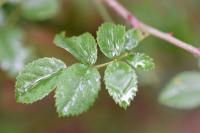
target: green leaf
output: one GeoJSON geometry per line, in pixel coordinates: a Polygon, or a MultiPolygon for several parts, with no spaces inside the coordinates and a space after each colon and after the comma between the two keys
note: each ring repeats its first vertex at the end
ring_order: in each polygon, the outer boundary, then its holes
{"type": "Polygon", "coordinates": [[[43,58],[32,62],[25,66],[24,68],[19,74],[16,79],[17,79],[16,84],[16,96],[17,102],[24,103],[32,103],[43,98],[51,92],[54,88],[56,86],[57,80],[61,70],[64,68],[66,68],[66,65],[61,61],[57,59],[53,58],[43,58]]]}
{"type": "Polygon", "coordinates": [[[82,64],[76,64],[64,70],[62,74],[59,79],[58,86],[55,96],[56,100],[57,111],[59,114],[59,116],[72,116],[77,115],[87,110],[94,102],[97,96],[100,89],[100,75],[98,71],[94,68],[92,68],[82,64]]]}
{"type": "Polygon", "coordinates": [[[170,82],[163,90],[159,96],[159,102],[163,104],[174,108],[183,109],[191,109],[200,106],[200,72],[183,72],[174,77],[170,82]]]}
{"type": "Polygon", "coordinates": [[[23,37],[23,33],[19,28],[11,26],[12,27],[4,27],[0,28],[0,64],[0,68],[7,72],[12,76],[14,76],[18,73],[19,69],[20,71],[30,56],[30,51],[27,49],[23,47],[22,42],[23,37]]]}
{"type": "Polygon", "coordinates": [[[59,33],[61,34],[56,35],[54,41],[55,44],[60,47],[65,49],[69,52],[79,60],[83,63],[86,64],[94,64],[96,62],[97,58],[97,45],[93,36],[89,33],[85,33],[81,35],[76,37],[76,36],[69,38],[65,37],[64,33],[59,33]]]}
{"type": "Polygon", "coordinates": [[[140,70],[146,71],[154,69],[155,65],[153,61],[153,59],[146,55],[145,54],[135,53],[136,54],[132,54],[124,58],[125,62],[126,62],[131,65],[131,66],[137,70],[141,71],[140,70]]]}
{"type": "Polygon", "coordinates": [[[137,76],[134,70],[127,64],[123,62],[114,62],[111,64],[107,66],[109,67],[106,68],[104,80],[105,80],[106,88],[111,96],[113,97],[114,101],[122,107],[126,109],[130,104],[131,100],[133,100],[134,96],[136,95],[137,89],[137,76]]]}
{"type": "Polygon", "coordinates": [[[59,6],[59,1],[57,0],[24,0],[21,4],[22,11],[22,15],[26,18],[30,20],[44,20],[52,17],[58,12],[59,6]]]}
{"type": "Polygon", "coordinates": [[[97,32],[97,41],[99,46],[101,50],[104,54],[106,56],[109,58],[114,58],[112,57],[119,56],[122,52],[124,47],[125,41],[125,27],[120,25],[116,25],[109,23],[103,23],[99,28],[97,32]]]}
{"type": "Polygon", "coordinates": [[[142,37],[142,36],[141,32],[137,29],[131,29],[127,31],[125,37],[125,50],[131,50],[136,47],[137,47],[142,37]]]}

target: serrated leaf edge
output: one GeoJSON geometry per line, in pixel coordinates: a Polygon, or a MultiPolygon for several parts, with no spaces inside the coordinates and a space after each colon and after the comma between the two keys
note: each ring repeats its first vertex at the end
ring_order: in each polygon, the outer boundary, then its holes
{"type": "MultiPolygon", "coordinates": [[[[99,79],[100,87],[97,93],[98,94],[94,96],[94,101],[89,105],[88,105],[87,109],[83,110],[82,112],[76,113],[70,113],[66,115],[64,115],[58,111],[58,107],[57,109],[58,103],[56,101],[56,92],[54,92],[54,97],[55,101],[54,105],[56,109],[57,114],[58,112],[58,117],[62,118],[67,117],[71,117],[76,116],[76,117],[83,113],[87,112],[91,107],[92,106],[93,106],[98,96],[101,89],[101,83],[100,79],[101,81],[101,76],[99,73],[99,78],[100,77],[99,79]]],[[[88,68],[92,68],[97,70],[98,72],[98,74],[99,72],[96,68],[89,66],[88,67],[88,68]]],[[[72,65],[80,64],[81,63],[76,63],[72,65]]],[[[64,69],[69,69],[70,67],[66,68],[64,69]]],[[[83,65],[85,65],[84,63],[83,65]]]]}
{"type": "MultiPolygon", "coordinates": [[[[29,63],[30,64],[25,65],[23,69],[21,70],[16,78],[16,80],[17,80],[20,75],[22,74],[23,70],[25,70],[28,66],[29,68],[29,65],[35,64],[36,61],[44,59],[57,59],[55,60],[59,61],[63,63],[62,61],[56,58],[52,57],[51,58],[49,57],[43,57],[45,58],[41,58],[29,63]]],[[[15,88],[15,98],[17,103],[26,104],[31,104],[35,102],[36,102],[36,101],[30,102],[26,102],[20,101],[18,100],[17,89],[16,90],[15,88]]],[[[53,73],[48,75],[49,76],[44,76],[46,77],[41,79],[44,80],[51,78],[64,69],[61,69],[53,73]]],[[[39,101],[46,97],[49,93],[46,94],[42,96],[44,97],[38,98],[40,99],[36,100],[39,101]]],[[[37,83],[37,82],[32,85],[27,86],[29,87],[33,86],[34,87],[37,83]]],[[[56,84],[55,84],[53,88],[56,88],[56,84]]],[[[16,88],[18,88],[16,87],[17,83],[17,82],[16,82],[15,87],[16,88]]],[[[55,90],[56,89],[52,89],[52,91],[51,92],[55,90]]],[[[66,68],[67,68],[66,64],[65,67],[66,68]]]]}
{"type": "MultiPolygon", "coordinates": [[[[135,83],[136,81],[136,85],[134,89],[132,89],[131,93],[133,93],[129,99],[128,98],[128,102],[126,106],[123,105],[122,101],[118,100],[117,102],[115,99],[112,92],[111,93],[110,89],[107,89],[106,85],[105,88],[108,92],[109,94],[112,98],[115,103],[126,110],[128,106],[130,106],[132,100],[133,102],[134,98],[135,97],[138,90],[137,85],[138,81],[137,78],[137,74],[135,73],[136,78],[135,76],[136,80],[135,83]]],[[[121,61],[115,61],[118,62],[125,63],[126,64],[130,66],[130,65],[125,62],[121,61]]],[[[106,83],[105,78],[105,74],[104,77],[104,83],[106,83]]],[[[136,71],[132,68],[131,68],[134,72],[136,71]]],[[[106,70],[105,71],[106,73],[106,70]]]]}

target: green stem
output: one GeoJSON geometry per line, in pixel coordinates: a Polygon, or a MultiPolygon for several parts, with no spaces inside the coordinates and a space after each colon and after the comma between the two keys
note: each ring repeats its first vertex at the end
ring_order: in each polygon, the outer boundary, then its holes
{"type": "Polygon", "coordinates": [[[109,22],[113,22],[112,18],[111,18],[106,9],[102,2],[99,1],[101,0],[95,0],[95,3],[98,10],[100,14],[104,20],[105,21],[109,22]]]}
{"type": "Polygon", "coordinates": [[[104,67],[112,63],[114,61],[109,61],[111,62],[107,62],[99,65],[94,66],[98,69],[104,67]]]}
{"type": "Polygon", "coordinates": [[[114,58],[114,60],[112,60],[112,61],[101,64],[94,66],[98,69],[104,67],[114,62],[114,61],[118,61],[124,58],[125,57],[126,57],[132,53],[133,52],[127,52],[122,55],[114,58]]]}

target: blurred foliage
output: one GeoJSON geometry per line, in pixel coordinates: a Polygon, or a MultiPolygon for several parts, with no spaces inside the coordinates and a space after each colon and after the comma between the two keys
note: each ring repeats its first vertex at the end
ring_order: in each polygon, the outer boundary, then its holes
{"type": "Polygon", "coordinates": [[[166,86],[160,95],[159,100],[162,104],[175,108],[182,109],[190,109],[195,108],[200,106],[200,82],[199,84],[200,78],[200,73],[198,72],[192,71],[194,72],[183,72],[174,77],[172,81],[166,86]]]}
{"type": "Polygon", "coordinates": [[[0,68],[8,72],[11,76],[15,76],[23,67],[29,56],[30,56],[29,53],[31,53],[27,50],[29,49],[23,48],[22,44],[23,34],[21,30],[17,28],[12,26],[12,27],[5,26],[0,28],[0,64],[0,68]]]}
{"type": "MultiPolygon", "coordinates": [[[[153,57],[156,63],[156,69],[152,72],[145,73],[139,72],[139,92],[134,102],[126,112],[118,108],[108,96],[102,86],[103,91],[99,94],[102,98],[97,100],[93,108],[86,113],[77,118],[58,119],[53,104],[53,96],[51,95],[41,102],[28,106],[16,104],[14,93],[14,80],[8,78],[4,72],[0,71],[0,132],[7,133],[25,133],[30,132],[45,133],[43,132],[54,133],[70,132],[77,133],[102,133],[100,132],[108,133],[112,132],[119,133],[130,133],[134,132],[141,133],[199,133],[200,129],[199,125],[200,121],[200,112],[199,108],[187,111],[179,111],[157,104],[157,97],[162,87],[175,75],[183,71],[199,71],[196,60],[189,54],[184,51],[161,40],[151,37],[143,41],[137,50],[144,52],[153,57]]],[[[99,26],[103,21],[97,11],[93,0],[59,0],[59,10],[54,14],[51,9],[52,16],[45,19],[39,19],[39,21],[25,17],[17,6],[21,0],[6,0],[6,3],[0,0],[1,9],[0,12],[0,25],[10,22],[11,26],[23,32],[24,36],[22,40],[25,40],[24,46],[28,46],[33,43],[35,48],[37,57],[52,56],[58,57],[64,60],[69,65],[78,61],[69,54],[65,54],[65,51],[55,47],[53,44],[53,36],[58,32],[65,29],[67,35],[76,35],[86,31],[90,32],[94,34],[99,26]]],[[[200,30],[199,26],[200,20],[200,1],[198,0],[119,0],[120,2],[144,22],[167,32],[173,32],[173,35],[200,48],[200,30]]],[[[109,9],[109,12],[117,23],[124,23],[116,13],[109,9]]],[[[98,55],[100,59],[98,63],[108,61],[100,53],[98,55]]]]}
{"type": "Polygon", "coordinates": [[[24,0],[21,5],[22,11],[22,15],[26,18],[32,20],[44,20],[49,18],[55,15],[59,9],[59,4],[58,0],[24,0]]]}
{"type": "Polygon", "coordinates": [[[25,34],[19,22],[20,17],[23,17],[28,20],[44,20],[49,18],[53,16],[57,13],[59,5],[59,2],[56,0],[41,0],[37,1],[33,0],[24,0],[26,1],[18,0],[7,0],[9,1],[2,2],[2,4],[6,4],[0,10],[0,60],[0,68],[8,72],[9,75],[14,76],[15,76],[28,60],[30,60],[31,54],[31,50],[27,50],[29,49],[23,47],[24,34],[25,34]]]}

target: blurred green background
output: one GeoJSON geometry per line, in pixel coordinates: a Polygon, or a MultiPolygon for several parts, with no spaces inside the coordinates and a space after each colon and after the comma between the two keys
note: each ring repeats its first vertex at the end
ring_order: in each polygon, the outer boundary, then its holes
{"type": "MultiPolygon", "coordinates": [[[[10,76],[9,72],[0,70],[0,133],[200,133],[200,108],[185,111],[173,109],[159,104],[157,98],[160,91],[173,76],[182,71],[197,70],[197,61],[192,55],[168,43],[153,37],[147,37],[136,50],[143,51],[155,59],[156,65],[155,70],[147,73],[139,73],[139,90],[134,100],[131,105],[126,111],[117,106],[105,90],[103,84],[97,100],[93,106],[86,112],[77,117],[72,117],[58,118],[54,104],[53,93],[44,99],[31,105],[24,105],[15,102],[15,80],[14,76],[10,76]]],[[[55,34],[64,30],[68,36],[77,35],[87,31],[96,36],[96,31],[99,25],[104,22],[98,11],[94,0],[60,0],[57,2],[51,0],[47,0],[43,3],[39,0],[28,0],[30,3],[23,4],[24,0],[9,0],[5,3],[1,2],[3,4],[0,9],[0,37],[7,33],[2,29],[8,29],[11,25],[16,27],[23,31],[23,47],[27,48],[31,54],[27,62],[40,57],[56,57],[61,59],[68,65],[78,62],[70,54],[54,45],[53,40],[55,34]],[[42,14],[44,8],[48,10],[42,14]],[[31,8],[40,6],[40,9],[31,8]]],[[[148,24],[153,26],[166,32],[173,32],[173,35],[182,40],[190,43],[197,47],[200,47],[200,0],[121,0],[120,2],[132,12],[141,20],[148,24]]],[[[127,24],[114,12],[110,9],[107,9],[116,23],[127,24]]],[[[100,52],[98,58],[98,64],[107,60],[100,52]]],[[[17,50],[13,57],[19,57],[21,51],[17,50]]]]}

